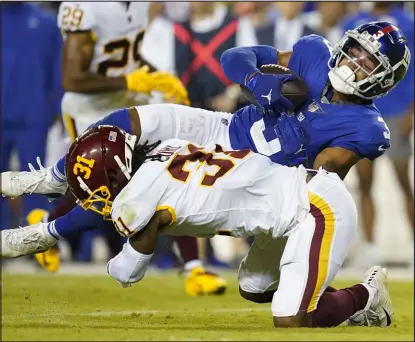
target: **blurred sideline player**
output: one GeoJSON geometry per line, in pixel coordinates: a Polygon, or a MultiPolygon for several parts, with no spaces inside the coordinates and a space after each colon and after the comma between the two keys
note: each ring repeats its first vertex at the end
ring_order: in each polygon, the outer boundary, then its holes
{"type": "MultiPolygon", "coordinates": [[[[135,104],[148,102],[149,95],[154,90],[164,92],[166,96],[173,99],[177,102],[187,103],[187,92],[178,80],[174,77],[164,73],[150,73],[139,52],[141,44],[148,21],[148,14],[151,10],[151,3],[121,2],[88,3],[84,2],[64,2],[60,5],[58,17],[58,24],[64,38],[62,80],[65,92],[62,102],[62,113],[67,132],[72,141],[91,124],[116,109],[135,104]]],[[[59,255],[55,249],[47,253],[35,255],[38,262],[49,271],[56,271],[59,266],[59,255]]],[[[38,222],[43,219],[47,219],[47,212],[35,208],[27,217],[29,224],[38,222]]],[[[60,209],[67,207],[64,200],[51,214],[51,219],[60,215],[60,209]]]]}

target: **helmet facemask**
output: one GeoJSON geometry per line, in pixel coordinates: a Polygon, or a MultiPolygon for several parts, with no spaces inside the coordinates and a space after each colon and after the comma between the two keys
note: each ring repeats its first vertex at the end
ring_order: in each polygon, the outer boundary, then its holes
{"type": "Polygon", "coordinates": [[[99,187],[92,191],[81,177],[77,177],[81,189],[89,194],[85,200],[78,200],[78,203],[86,210],[91,210],[103,216],[105,220],[111,220],[110,213],[111,215],[112,202],[118,194],[125,186],[131,178],[133,174],[132,162],[133,156],[133,151],[137,138],[136,136],[125,133],[125,145],[124,156],[114,155],[113,157],[120,170],[111,168],[102,170],[106,175],[106,184],[99,187]]]}
{"type": "Polygon", "coordinates": [[[385,95],[394,85],[395,70],[405,63],[405,60],[392,67],[387,56],[380,52],[381,43],[366,31],[360,33],[356,30],[350,30],[334,48],[333,53],[329,60],[328,65],[330,69],[329,76],[333,88],[342,93],[356,96],[368,100],[374,99],[385,95]],[[362,59],[369,58],[376,66],[370,71],[362,66],[362,59]],[[356,82],[356,73],[361,70],[366,76],[365,78],[356,82]],[[358,49],[362,55],[358,56],[354,56],[350,53],[353,48],[358,49]],[[345,58],[349,63],[341,66],[340,64],[345,58]]]}

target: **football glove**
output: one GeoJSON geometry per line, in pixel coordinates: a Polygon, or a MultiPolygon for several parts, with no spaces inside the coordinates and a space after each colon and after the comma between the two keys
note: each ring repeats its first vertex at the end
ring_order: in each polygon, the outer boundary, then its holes
{"type": "Polygon", "coordinates": [[[306,140],[300,124],[296,117],[293,115],[288,115],[285,113],[281,113],[281,116],[277,119],[277,123],[274,127],[276,133],[281,145],[281,148],[286,158],[291,162],[294,160],[298,163],[299,160],[305,160],[306,156],[306,140]]]}
{"type": "Polygon", "coordinates": [[[152,80],[149,72],[150,68],[147,64],[138,69],[124,76],[126,80],[128,90],[139,93],[144,93],[150,95],[152,88],[153,81],[152,80]]]}
{"type": "Polygon", "coordinates": [[[271,109],[278,112],[292,111],[294,109],[294,105],[286,98],[281,93],[281,85],[286,81],[295,79],[295,75],[289,74],[263,74],[259,72],[251,76],[246,85],[260,106],[266,109],[271,109]]]}
{"type": "Polygon", "coordinates": [[[173,99],[175,103],[181,104],[190,105],[190,102],[188,98],[188,93],[186,89],[180,80],[176,76],[163,72],[156,71],[151,74],[153,85],[153,90],[159,91],[164,93],[164,99],[169,100],[173,99]]]}

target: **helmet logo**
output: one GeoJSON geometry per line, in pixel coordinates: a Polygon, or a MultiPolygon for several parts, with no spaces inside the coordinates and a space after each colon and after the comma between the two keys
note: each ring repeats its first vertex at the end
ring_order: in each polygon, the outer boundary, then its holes
{"type": "Polygon", "coordinates": [[[383,35],[384,37],[384,32],[383,34],[382,30],[381,30],[377,31],[377,32],[373,34],[373,37],[377,40],[379,40],[383,35]]]}
{"type": "Polygon", "coordinates": [[[377,31],[373,36],[376,40],[378,40],[383,36],[386,34],[395,30],[397,31],[399,29],[393,25],[391,25],[386,27],[381,30],[377,31]]]}

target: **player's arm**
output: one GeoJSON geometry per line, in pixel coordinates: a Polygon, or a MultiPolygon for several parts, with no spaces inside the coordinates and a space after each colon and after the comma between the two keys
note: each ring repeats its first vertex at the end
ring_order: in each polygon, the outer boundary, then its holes
{"type": "Polygon", "coordinates": [[[326,171],[333,172],[337,173],[341,179],[344,179],[349,171],[362,157],[357,154],[356,153],[341,147],[329,147],[320,152],[317,156],[314,162],[313,169],[317,169],[322,166],[326,171]]]}
{"type": "Polygon", "coordinates": [[[75,32],[67,32],[63,50],[63,59],[62,78],[63,88],[67,91],[82,93],[94,93],[127,89],[127,83],[124,76],[118,77],[106,77],[97,73],[90,72],[89,69],[93,56],[95,43],[91,31],[79,31],[75,32]]]}
{"type": "Polygon", "coordinates": [[[107,269],[108,274],[120,283],[125,287],[137,282],[143,278],[150,262],[156,247],[159,230],[173,222],[172,214],[167,210],[161,210],[157,211],[154,206],[145,201],[141,203],[129,203],[122,205],[118,208],[113,209],[112,216],[113,222],[115,227],[122,236],[128,237],[128,241],[124,245],[122,251],[115,257],[108,262],[107,269]]]}
{"type": "Polygon", "coordinates": [[[242,85],[246,85],[248,80],[255,74],[259,73],[259,69],[262,65],[271,64],[277,64],[287,68],[292,52],[290,51],[280,51],[270,46],[262,45],[257,46],[243,47],[236,47],[226,50],[221,57],[221,65],[227,77],[235,83],[242,85]]]}

